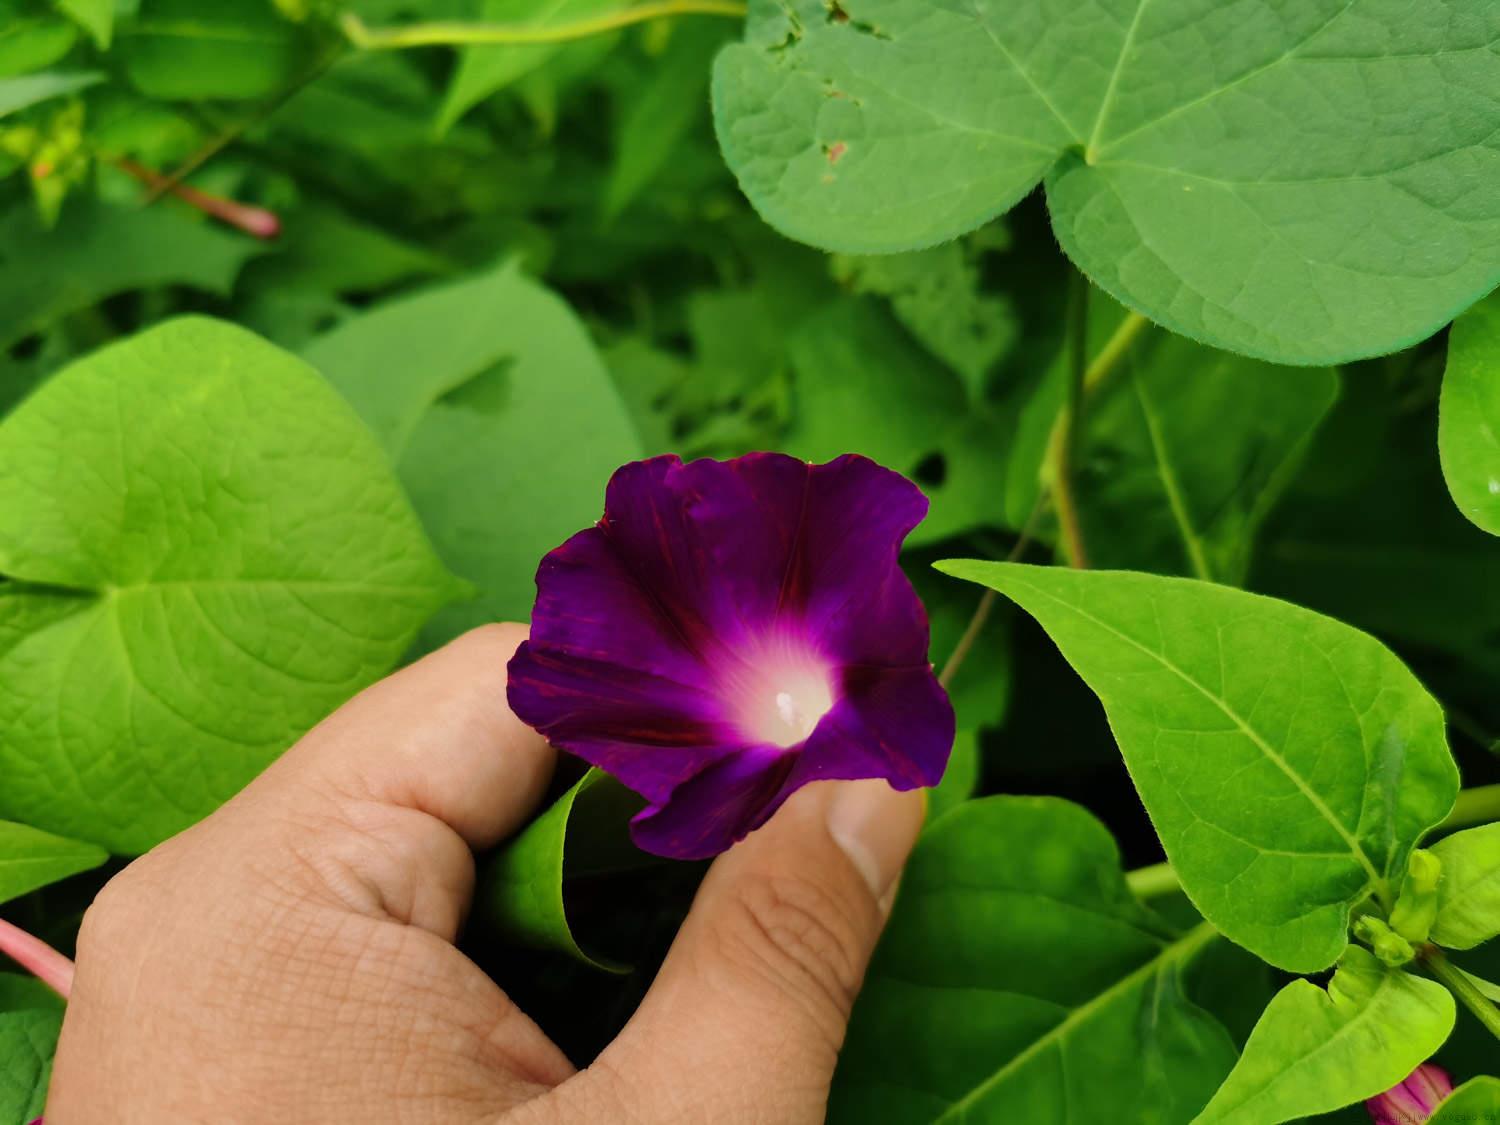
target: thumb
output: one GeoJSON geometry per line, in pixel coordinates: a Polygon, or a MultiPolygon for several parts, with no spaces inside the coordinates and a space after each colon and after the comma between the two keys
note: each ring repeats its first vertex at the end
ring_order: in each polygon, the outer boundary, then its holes
{"type": "Polygon", "coordinates": [[[828,1091],[851,1008],[893,900],[898,877],[920,830],[926,803],[921,792],[897,793],[881,780],[813,784],[795,795],[769,824],[714,863],[656,981],[634,1019],[602,1058],[602,1079],[616,1085],[611,1099],[634,1111],[628,1120],[822,1122],[826,1111],[828,1091]]]}

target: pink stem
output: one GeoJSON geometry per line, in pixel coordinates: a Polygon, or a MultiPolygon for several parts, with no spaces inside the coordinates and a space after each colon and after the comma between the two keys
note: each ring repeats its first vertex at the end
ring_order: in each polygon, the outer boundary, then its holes
{"type": "Polygon", "coordinates": [[[0,918],[0,953],[9,957],[65,999],[70,996],[75,972],[74,963],[37,938],[0,918]]]}
{"type": "MultiPolygon", "coordinates": [[[[172,183],[166,189],[190,205],[207,214],[258,238],[268,240],[279,236],[281,226],[278,215],[266,209],[252,206],[211,194],[184,184],[172,183]]],[[[169,182],[158,173],[131,160],[122,158],[115,162],[120,169],[154,190],[169,182]]]]}

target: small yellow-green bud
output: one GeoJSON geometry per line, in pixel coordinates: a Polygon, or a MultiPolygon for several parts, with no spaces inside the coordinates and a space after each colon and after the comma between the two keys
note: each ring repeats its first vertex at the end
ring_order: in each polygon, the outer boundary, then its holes
{"type": "Polygon", "coordinates": [[[1378,917],[1367,915],[1355,921],[1353,932],[1358,939],[1370,946],[1376,957],[1385,964],[1395,967],[1407,964],[1415,958],[1415,951],[1409,942],[1378,917]]]}
{"type": "Polygon", "coordinates": [[[1414,849],[1409,858],[1407,874],[1399,897],[1390,917],[1391,927],[1409,942],[1419,945],[1425,942],[1436,916],[1438,906],[1437,889],[1441,876],[1441,861],[1431,852],[1414,849]]]}

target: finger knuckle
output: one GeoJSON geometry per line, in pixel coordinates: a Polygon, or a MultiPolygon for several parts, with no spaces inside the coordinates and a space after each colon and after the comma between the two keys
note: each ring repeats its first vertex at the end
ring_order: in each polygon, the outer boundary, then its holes
{"type": "Polygon", "coordinates": [[[860,934],[839,894],[812,879],[768,874],[746,880],[736,892],[736,923],[726,928],[727,960],[765,975],[784,991],[809,999],[821,1009],[835,1016],[839,1027],[847,1017],[861,979],[860,934]]]}

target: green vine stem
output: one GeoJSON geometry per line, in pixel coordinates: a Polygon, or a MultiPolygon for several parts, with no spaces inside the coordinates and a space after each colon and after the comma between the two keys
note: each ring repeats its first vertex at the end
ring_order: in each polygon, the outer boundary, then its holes
{"type": "MultiPolygon", "coordinates": [[[[1082,373],[1081,398],[1085,402],[1105,384],[1119,367],[1122,360],[1141,333],[1151,323],[1142,315],[1131,311],[1082,373]]],[[[1066,452],[1066,432],[1071,424],[1070,413],[1065,406],[1054,421],[1043,463],[1041,491],[1016,544],[1005,561],[1015,561],[1030,543],[1033,529],[1057,478],[1056,467],[1066,452]]],[[[997,597],[994,591],[986,591],[982,596],[966,628],[939,674],[939,681],[945,688],[950,685],[992,611],[997,597]]]]}
{"type": "MultiPolygon", "coordinates": [[[[1450,813],[1433,831],[1450,831],[1461,828],[1500,820],[1500,783],[1461,790],[1450,813]]],[[[1126,872],[1127,883],[1138,898],[1148,899],[1180,891],[1180,883],[1175,872],[1168,863],[1158,863],[1126,872]]]]}
{"type": "Polygon", "coordinates": [[[1435,947],[1427,946],[1420,955],[1420,963],[1458,999],[1481,1023],[1491,1034],[1500,1040],[1500,1009],[1480,991],[1465,973],[1449,961],[1443,952],[1435,947]]]}
{"type": "Polygon", "coordinates": [[[351,11],[340,16],[340,27],[351,46],[361,50],[395,50],[431,46],[530,45],[560,43],[589,37],[641,22],[684,15],[712,15],[743,19],[748,7],[742,0],[649,0],[602,16],[549,26],[539,25],[433,22],[386,28],[371,28],[351,11]]]}

